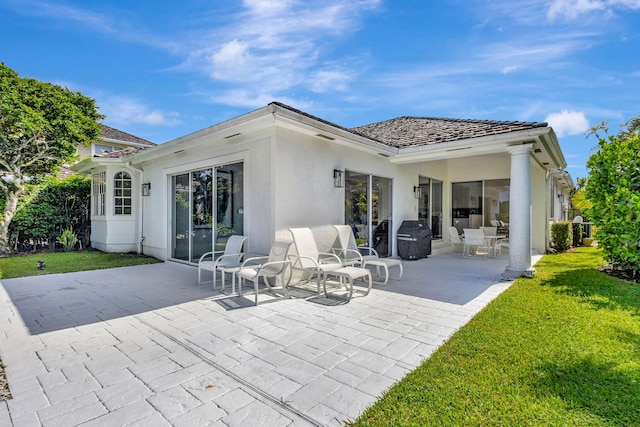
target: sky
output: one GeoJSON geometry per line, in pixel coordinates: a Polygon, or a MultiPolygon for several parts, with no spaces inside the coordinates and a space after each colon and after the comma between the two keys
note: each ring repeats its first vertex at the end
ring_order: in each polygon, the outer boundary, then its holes
{"type": "Polygon", "coordinates": [[[547,122],[554,128],[573,179],[589,175],[585,164],[597,145],[597,138],[585,136],[590,127],[608,119],[609,134],[616,134],[625,121],[640,114],[640,0],[413,0],[183,0],[179,1],[82,0],[0,0],[0,61],[21,75],[65,86],[95,99],[105,124],[160,144],[278,101],[345,127],[354,127],[403,116],[547,122]]]}

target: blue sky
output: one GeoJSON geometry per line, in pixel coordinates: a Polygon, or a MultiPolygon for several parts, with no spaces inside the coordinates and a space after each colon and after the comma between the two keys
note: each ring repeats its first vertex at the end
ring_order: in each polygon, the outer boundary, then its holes
{"type": "Polygon", "coordinates": [[[96,99],[107,124],[160,144],[263,106],[275,100],[349,128],[405,115],[498,120],[548,121],[555,129],[573,178],[587,176],[586,162],[598,141],[583,134],[591,126],[608,119],[610,133],[616,133],[620,124],[640,113],[640,0],[454,0],[450,1],[352,0],[276,0],[80,1],[0,0],[0,60],[23,76],[60,84],[96,99]]]}

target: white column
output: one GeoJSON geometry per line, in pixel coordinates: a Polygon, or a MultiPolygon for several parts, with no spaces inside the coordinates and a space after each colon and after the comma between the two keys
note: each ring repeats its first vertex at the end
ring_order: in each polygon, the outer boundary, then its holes
{"type": "Polygon", "coordinates": [[[511,156],[510,183],[509,232],[509,263],[502,275],[506,278],[516,278],[522,276],[531,277],[535,271],[532,267],[531,246],[531,178],[530,155],[534,144],[521,145],[506,147],[511,156]]]}

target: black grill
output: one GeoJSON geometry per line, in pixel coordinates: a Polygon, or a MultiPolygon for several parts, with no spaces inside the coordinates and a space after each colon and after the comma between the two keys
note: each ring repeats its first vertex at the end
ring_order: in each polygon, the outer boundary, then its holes
{"type": "Polygon", "coordinates": [[[402,259],[413,260],[424,258],[431,254],[432,248],[432,232],[430,228],[421,221],[409,220],[405,220],[401,225],[397,232],[397,244],[398,254],[402,259]]]}

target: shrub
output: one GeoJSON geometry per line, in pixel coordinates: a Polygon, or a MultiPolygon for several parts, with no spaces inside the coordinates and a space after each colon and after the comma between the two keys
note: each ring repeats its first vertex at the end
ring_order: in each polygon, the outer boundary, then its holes
{"type": "Polygon", "coordinates": [[[603,251],[605,259],[616,269],[640,272],[640,234],[638,225],[640,220],[640,134],[632,133],[621,137],[599,138],[599,151],[592,155],[587,162],[590,173],[586,188],[586,193],[593,206],[587,210],[587,214],[596,227],[595,237],[603,251]]]}
{"type": "Polygon", "coordinates": [[[555,249],[559,251],[564,251],[568,250],[571,246],[573,238],[572,226],[572,222],[556,222],[558,223],[553,223],[551,229],[552,239],[555,249]]]}
{"type": "Polygon", "coordinates": [[[576,247],[580,245],[582,241],[582,224],[580,223],[572,223],[572,247],[576,247]]]}
{"type": "Polygon", "coordinates": [[[20,202],[10,227],[11,234],[16,241],[16,247],[24,246],[23,250],[27,248],[27,243],[36,245],[40,243],[47,244],[52,250],[60,234],[60,230],[64,230],[70,227],[75,231],[77,237],[83,236],[87,237],[89,233],[90,178],[85,176],[73,175],[63,179],[49,177],[41,184],[29,185],[27,192],[20,202]]]}
{"type": "Polygon", "coordinates": [[[58,242],[62,244],[65,252],[69,252],[73,250],[78,241],[77,235],[73,232],[73,228],[69,227],[68,229],[63,230],[61,234],[58,238],[58,242]]]}

